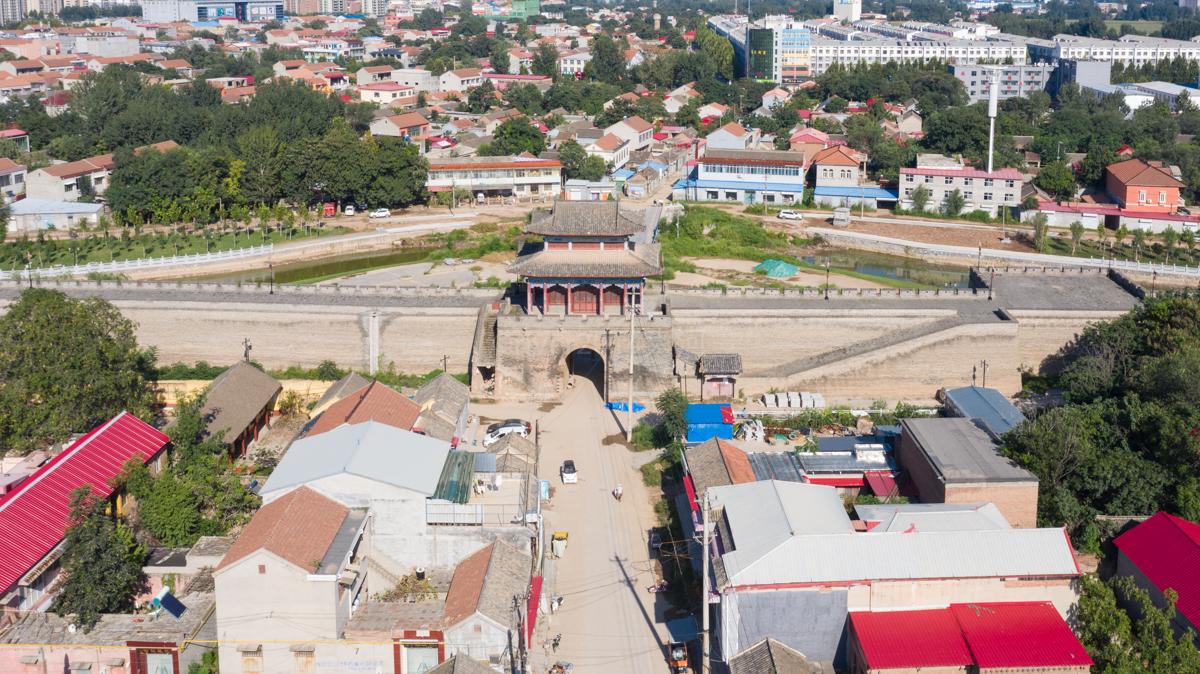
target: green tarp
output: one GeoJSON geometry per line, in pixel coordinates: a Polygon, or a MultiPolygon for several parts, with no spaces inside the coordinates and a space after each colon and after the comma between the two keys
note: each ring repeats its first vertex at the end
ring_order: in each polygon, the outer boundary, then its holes
{"type": "Polygon", "coordinates": [[[472,452],[462,451],[451,451],[448,455],[433,498],[445,500],[464,505],[470,499],[475,462],[472,452]]]}
{"type": "Polygon", "coordinates": [[[787,278],[795,275],[798,271],[798,267],[794,265],[781,260],[773,259],[768,259],[756,266],[753,270],[757,273],[762,273],[770,277],[781,278],[787,278]]]}

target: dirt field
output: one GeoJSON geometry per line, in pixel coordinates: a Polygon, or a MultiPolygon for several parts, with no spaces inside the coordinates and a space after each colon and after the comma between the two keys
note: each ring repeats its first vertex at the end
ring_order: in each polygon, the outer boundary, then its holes
{"type": "MultiPolygon", "coordinates": [[[[677,273],[675,279],[670,283],[680,285],[703,285],[713,282],[726,282],[731,278],[746,278],[754,273],[754,268],[757,263],[753,261],[716,258],[684,258],[696,265],[699,273],[677,273]]],[[[786,279],[769,279],[800,287],[820,287],[827,281],[823,272],[801,270],[796,274],[786,279]]],[[[874,289],[889,287],[883,284],[833,273],[828,279],[833,287],[874,289]]],[[[764,277],[753,277],[761,281],[764,277]]]]}
{"type": "Polygon", "coordinates": [[[1005,232],[999,225],[990,229],[935,227],[895,223],[859,222],[852,221],[847,230],[934,244],[965,246],[1029,252],[1033,252],[1033,248],[1017,237],[1012,230],[1008,231],[1008,242],[1004,242],[1005,232]]]}

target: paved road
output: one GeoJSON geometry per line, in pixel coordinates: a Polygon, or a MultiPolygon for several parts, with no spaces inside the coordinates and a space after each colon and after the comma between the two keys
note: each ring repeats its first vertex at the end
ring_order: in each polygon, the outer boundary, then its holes
{"type": "MultiPolygon", "coordinates": [[[[570,534],[567,552],[557,563],[557,581],[551,591],[564,597],[562,609],[550,617],[549,634],[562,633],[562,641],[557,653],[540,654],[540,646],[534,643],[535,663],[561,659],[574,664],[573,674],[659,674],[666,669],[664,657],[665,628],[656,616],[655,597],[645,589],[654,582],[646,535],[655,522],[650,497],[633,467],[633,456],[621,445],[602,445],[602,438],[621,431],[609,411],[605,410],[598,392],[587,380],[581,380],[558,407],[544,416],[540,421],[542,450],[539,466],[543,478],[551,480],[557,492],[546,515],[547,531],[566,530],[570,534]],[[578,484],[562,485],[557,477],[558,468],[567,457],[575,461],[580,475],[578,484]],[[614,500],[610,492],[620,482],[626,492],[621,503],[614,500]]],[[[546,669],[531,669],[539,674],[546,669]]]]}

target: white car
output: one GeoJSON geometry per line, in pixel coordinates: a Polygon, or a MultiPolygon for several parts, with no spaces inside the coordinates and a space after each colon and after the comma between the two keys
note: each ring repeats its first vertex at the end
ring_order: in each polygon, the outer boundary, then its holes
{"type": "Polygon", "coordinates": [[[390,210],[386,208],[377,208],[379,209],[372,210],[369,214],[369,218],[373,219],[380,218],[386,218],[391,216],[390,210]]]}
{"type": "Polygon", "coordinates": [[[783,210],[779,212],[778,216],[780,219],[791,220],[801,220],[801,215],[795,211],[789,210],[783,210]]]}
{"type": "Polygon", "coordinates": [[[571,460],[564,461],[560,470],[560,477],[563,484],[573,484],[578,483],[578,476],[574,461],[571,460]]]}
{"type": "Polygon", "coordinates": [[[347,205],[344,209],[343,213],[348,216],[352,216],[356,214],[356,208],[352,205],[347,205]]]}
{"type": "Polygon", "coordinates": [[[512,434],[516,434],[522,437],[527,437],[529,433],[529,425],[524,421],[517,419],[512,419],[493,424],[487,427],[485,436],[482,443],[486,447],[493,445],[506,435],[512,434]]]}

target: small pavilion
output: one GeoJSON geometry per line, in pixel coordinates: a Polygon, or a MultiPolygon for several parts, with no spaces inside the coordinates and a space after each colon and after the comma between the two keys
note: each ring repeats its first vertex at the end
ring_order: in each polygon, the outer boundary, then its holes
{"type": "Polygon", "coordinates": [[[517,258],[508,270],[523,277],[525,285],[525,306],[527,313],[550,315],[588,315],[623,314],[627,308],[640,308],[646,278],[661,274],[659,244],[643,241],[652,235],[639,214],[635,217],[621,210],[617,201],[591,202],[557,201],[551,212],[534,218],[526,228],[526,232],[544,238],[540,249],[517,258]]]}

